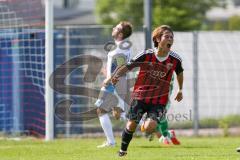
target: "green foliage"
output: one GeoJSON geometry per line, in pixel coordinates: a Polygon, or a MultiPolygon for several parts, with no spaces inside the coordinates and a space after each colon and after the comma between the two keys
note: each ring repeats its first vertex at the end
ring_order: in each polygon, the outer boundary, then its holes
{"type": "Polygon", "coordinates": [[[231,30],[240,30],[240,16],[233,16],[229,18],[228,23],[228,29],[231,30]]]}
{"type": "MultiPolygon", "coordinates": [[[[197,30],[201,29],[204,24],[203,22],[206,20],[205,14],[211,7],[220,5],[218,0],[200,0],[202,1],[196,0],[152,0],[153,4],[152,3],[153,21],[153,28],[162,24],[167,24],[173,27],[174,30],[182,31],[193,30],[197,30]]],[[[123,20],[127,20],[131,22],[135,26],[143,26],[143,0],[97,0],[96,11],[100,23],[105,24],[115,24],[123,20]]]]}
{"type": "MultiPolygon", "coordinates": [[[[225,132],[227,136],[227,129],[230,127],[239,127],[240,125],[240,115],[229,115],[224,117],[216,119],[217,118],[205,118],[200,120],[199,124],[200,128],[220,128],[224,129],[224,134],[225,132]]],[[[176,122],[170,123],[170,128],[179,129],[189,129],[193,127],[193,125],[192,121],[185,121],[183,122],[176,122]]]]}
{"type": "Polygon", "coordinates": [[[231,127],[233,127],[240,126],[240,115],[229,115],[227,116],[222,118],[221,120],[225,122],[231,127]]]}
{"type": "Polygon", "coordinates": [[[227,30],[227,26],[226,22],[221,21],[217,21],[215,22],[214,22],[213,26],[213,30],[217,30],[218,31],[223,30],[227,30]]]}
{"type": "Polygon", "coordinates": [[[232,31],[236,30],[240,30],[240,16],[235,15],[235,16],[230,17],[228,20],[224,21],[219,21],[221,20],[215,21],[213,22],[208,25],[209,26],[208,29],[211,30],[218,30],[216,31],[224,30],[228,30],[232,31]]]}
{"type": "Polygon", "coordinates": [[[220,119],[219,123],[219,127],[223,129],[223,132],[225,137],[229,136],[229,131],[228,133],[229,127],[234,127],[238,126],[239,128],[240,124],[240,116],[238,115],[230,115],[225,117],[224,117],[221,119],[220,119]]]}
{"type": "Polygon", "coordinates": [[[167,24],[173,27],[174,30],[184,31],[189,30],[197,30],[201,29],[202,25],[205,20],[205,14],[212,6],[216,6],[217,5],[217,1],[213,0],[204,0],[200,1],[196,0],[181,0],[183,1],[175,0],[161,0],[159,1],[155,1],[154,8],[153,24],[156,25],[163,24],[167,24]]]}
{"type": "Polygon", "coordinates": [[[223,129],[223,136],[226,137],[229,135],[228,128],[229,130],[229,123],[225,120],[227,119],[221,119],[219,122],[219,127],[223,129]]]}
{"type": "Polygon", "coordinates": [[[96,13],[98,17],[98,21],[102,24],[116,24],[120,21],[128,20],[129,21],[133,24],[136,25],[141,25],[143,21],[143,1],[135,0],[97,0],[96,7],[96,13]]]}
{"type": "Polygon", "coordinates": [[[190,129],[194,126],[193,125],[192,121],[185,121],[183,122],[177,122],[169,123],[169,128],[176,129],[190,129]]]}
{"type": "Polygon", "coordinates": [[[219,120],[218,119],[210,118],[205,118],[201,120],[200,120],[199,124],[200,128],[217,128],[218,126],[219,120]]]}

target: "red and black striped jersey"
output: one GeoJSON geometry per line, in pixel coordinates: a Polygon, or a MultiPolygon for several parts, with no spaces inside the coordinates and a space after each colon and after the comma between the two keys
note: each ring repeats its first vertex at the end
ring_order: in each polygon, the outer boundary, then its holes
{"type": "Polygon", "coordinates": [[[168,101],[169,92],[170,84],[173,73],[174,71],[177,75],[184,71],[183,70],[182,65],[182,61],[180,57],[176,52],[170,51],[166,57],[162,60],[159,59],[156,55],[154,50],[153,49],[149,49],[147,50],[133,58],[126,66],[129,70],[130,70],[136,67],[140,67],[140,68],[137,79],[135,83],[134,88],[132,95],[132,99],[143,100],[145,103],[150,104],[158,104],[165,105],[168,101]]]}

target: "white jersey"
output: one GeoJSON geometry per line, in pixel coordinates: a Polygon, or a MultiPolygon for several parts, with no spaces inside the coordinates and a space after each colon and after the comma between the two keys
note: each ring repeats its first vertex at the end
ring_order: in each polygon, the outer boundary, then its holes
{"type": "MultiPolygon", "coordinates": [[[[110,78],[111,76],[118,67],[127,63],[130,59],[131,50],[130,48],[126,49],[120,49],[126,47],[125,44],[128,45],[130,44],[128,43],[124,43],[124,41],[117,41],[119,42],[115,42],[117,46],[116,49],[113,50],[108,53],[107,64],[107,78],[110,78]]],[[[119,95],[122,94],[126,94],[127,92],[127,78],[128,77],[124,76],[120,78],[119,81],[116,86],[117,92],[119,95]]]]}
{"type": "MultiPolygon", "coordinates": [[[[103,108],[106,112],[111,111],[112,107],[120,107],[124,112],[127,105],[124,101],[125,98],[124,98],[127,94],[128,89],[127,86],[127,78],[128,77],[124,76],[119,78],[119,82],[117,83],[115,87],[112,88],[110,84],[107,86],[103,86],[101,89],[100,95],[95,103],[95,106],[103,108]],[[116,105],[114,101],[114,98],[110,95],[114,94],[117,98],[118,102],[117,106],[116,105]],[[123,97],[123,99],[121,98],[119,97],[123,97]]],[[[126,46],[124,46],[124,44],[129,45],[129,43],[124,43],[124,41],[119,41],[121,42],[115,42],[117,46],[116,48],[108,53],[107,62],[107,78],[110,78],[111,76],[118,67],[128,63],[127,62],[130,60],[131,49],[126,46]],[[120,49],[122,48],[121,47],[126,49],[120,49]]]]}
{"type": "MultiPolygon", "coordinates": [[[[126,49],[121,49],[120,45],[124,47],[124,41],[117,41],[115,42],[117,46],[116,49],[113,50],[108,53],[107,62],[107,78],[110,78],[111,76],[114,72],[116,68],[122,65],[127,63],[130,59],[130,56],[131,52],[130,48],[126,49]]],[[[128,44],[127,42],[126,44],[128,44]]]]}

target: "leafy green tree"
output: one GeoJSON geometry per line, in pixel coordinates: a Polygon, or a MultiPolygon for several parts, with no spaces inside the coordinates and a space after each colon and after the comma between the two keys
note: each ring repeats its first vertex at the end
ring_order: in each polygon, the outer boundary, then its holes
{"type": "Polygon", "coordinates": [[[214,6],[218,5],[216,0],[211,0],[180,0],[182,1],[176,0],[155,0],[153,15],[153,24],[154,26],[160,24],[168,24],[173,27],[174,30],[184,31],[187,30],[197,30],[201,29],[202,25],[206,18],[205,13],[213,6],[214,6]]]}
{"type": "Polygon", "coordinates": [[[115,24],[119,22],[120,21],[127,20],[131,22],[133,24],[137,26],[143,24],[143,0],[97,0],[97,2],[96,13],[98,17],[98,21],[102,24],[115,24]]]}
{"type": "MultiPolygon", "coordinates": [[[[205,13],[211,8],[215,6],[219,6],[219,2],[224,2],[224,0],[218,1],[220,0],[152,0],[153,4],[152,3],[153,19],[153,27],[157,26],[161,24],[167,24],[173,27],[174,30],[184,31],[189,30],[197,30],[202,28],[203,23],[206,19],[205,13]]],[[[143,0],[97,0],[96,11],[100,23],[105,24],[115,24],[122,20],[127,20],[132,22],[134,26],[143,26],[143,0]]]]}
{"type": "Polygon", "coordinates": [[[228,29],[231,30],[240,30],[240,16],[233,16],[229,18],[228,23],[228,29]]]}
{"type": "Polygon", "coordinates": [[[220,20],[216,21],[212,24],[212,26],[211,30],[219,31],[226,30],[227,30],[228,26],[226,25],[228,25],[226,21],[218,21],[220,20]]]}

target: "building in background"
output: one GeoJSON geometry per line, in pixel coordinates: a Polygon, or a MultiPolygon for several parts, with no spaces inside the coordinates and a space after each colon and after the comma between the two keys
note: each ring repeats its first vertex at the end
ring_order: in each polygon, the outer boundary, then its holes
{"type": "Polygon", "coordinates": [[[76,25],[83,24],[89,25],[96,24],[96,18],[94,14],[95,6],[95,1],[97,0],[54,0],[54,14],[55,24],[58,25],[67,25],[65,24],[71,25],[78,24],[76,25]]]}
{"type": "MultiPolygon", "coordinates": [[[[213,8],[209,11],[208,11],[207,15],[206,15],[209,20],[212,21],[227,21],[227,19],[233,16],[240,16],[240,0],[225,0],[226,4],[227,5],[223,8],[219,7],[215,7],[213,8]]],[[[220,0],[222,1],[224,0],[220,0]]]]}

